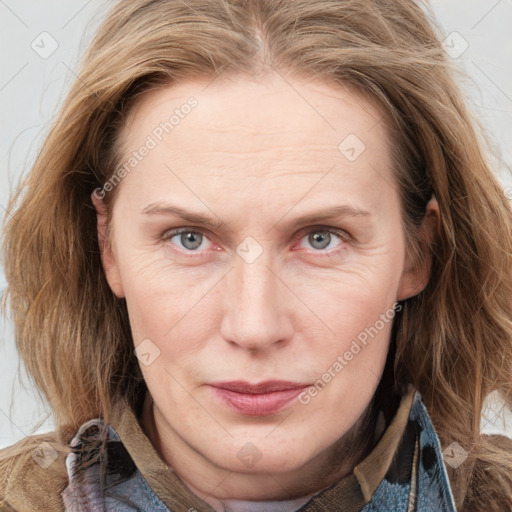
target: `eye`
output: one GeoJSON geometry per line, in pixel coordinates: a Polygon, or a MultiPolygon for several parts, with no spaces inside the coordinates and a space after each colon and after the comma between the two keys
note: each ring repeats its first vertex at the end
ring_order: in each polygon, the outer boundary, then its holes
{"type": "Polygon", "coordinates": [[[311,230],[303,237],[300,239],[302,240],[306,239],[307,243],[317,251],[324,252],[329,249],[336,249],[343,245],[349,238],[347,233],[342,230],[334,228],[321,226],[311,230]],[[341,243],[336,244],[336,237],[341,243]]]}
{"type": "Polygon", "coordinates": [[[208,240],[206,236],[202,232],[195,230],[184,228],[168,231],[163,235],[162,239],[166,241],[171,241],[174,245],[178,245],[180,249],[191,252],[198,252],[206,249],[204,242],[208,240]],[[173,238],[177,240],[176,242],[172,242],[173,238]]]}
{"type": "MultiPolygon", "coordinates": [[[[310,230],[299,239],[306,240],[314,250],[313,252],[335,252],[337,248],[341,248],[349,239],[349,235],[343,230],[325,226],[321,226],[310,230]],[[335,243],[338,238],[338,244],[335,243]]],[[[208,244],[209,240],[205,234],[200,231],[188,228],[180,228],[168,231],[162,235],[162,241],[169,241],[183,252],[198,253],[208,249],[208,244]]],[[[300,247],[304,248],[302,243],[300,247]]]]}

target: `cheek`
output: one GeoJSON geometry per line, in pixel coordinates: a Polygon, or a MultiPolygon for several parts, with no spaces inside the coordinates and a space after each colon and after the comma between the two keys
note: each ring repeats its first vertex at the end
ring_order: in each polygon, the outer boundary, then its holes
{"type": "Polygon", "coordinates": [[[308,314],[309,326],[302,325],[311,334],[315,331],[314,344],[305,341],[305,350],[309,357],[313,374],[319,377],[318,385],[305,400],[309,400],[321,394],[323,399],[316,399],[318,405],[325,400],[331,402],[343,399],[344,403],[350,403],[354,400],[365,400],[371,397],[380,379],[388,353],[392,327],[396,314],[395,307],[401,309],[396,303],[396,296],[400,275],[396,265],[392,265],[390,257],[387,263],[355,273],[338,273],[336,278],[320,282],[314,286],[303,276],[300,294],[305,300],[309,308],[315,315],[308,314]]]}
{"type": "Polygon", "coordinates": [[[389,253],[347,268],[341,268],[325,274],[311,271],[291,276],[287,280],[294,292],[301,302],[297,301],[297,308],[308,318],[311,325],[316,325],[332,335],[328,338],[349,340],[356,336],[364,329],[371,326],[379,319],[381,314],[386,313],[395,303],[401,275],[400,261],[393,262],[394,255],[389,253]]]}
{"type": "Polygon", "coordinates": [[[374,296],[373,301],[366,304],[364,308],[353,308],[353,313],[348,315],[340,313],[332,322],[338,335],[335,339],[323,340],[311,352],[312,358],[309,366],[315,382],[298,399],[308,416],[323,418],[323,428],[327,431],[331,428],[339,435],[339,427],[347,430],[363,412],[373,396],[381,379],[389,349],[391,331],[396,312],[394,308],[386,306],[384,301],[376,301],[374,296]]]}
{"type": "Polygon", "coordinates": [[[144,254],[141,250],[140,254],[126,252],[119,262],[119,269],[125,295],[134,341],[136,346],[141,337],[155,339],[161,336],[163,331],[170,329],[175,315],[179,315],[182,302],[179,297],[184,295],[180,284],[176,282],[159,262],[154,259],[151,254],[144,254]]]}
{"type": "Polygon", "coordinates": [[[145,253],[125,259],[121,264],[120,268],[134,343],[136,347],[142,340],[149,339],[158,346],[163,354],[173,358],[192,354],[200,349],[206,335],[205,329],[216,315],[216,308],[209,298],[209,293],[215,282],[211,271],[208,278],[205,274],[192,269],[183,269],[177,270],[165,259],[145,253]]]}
{"type": "Polygon", "coordinates": [[[348,295],[339,296],[334,300],[318,305],[318,309],[321,313],[323,322],[328,328],[330,332],[330,336],[319,336],[314,347],[308,347],[312,352],[316,374],[322,374],[326,372],[340,374],[351,375],[350,381],[355,383],[360,381],[363,373],[373,375],[378,379],[387,356],[392,326],[395,315],[394,302],[390,301],[385,290],[377,290],[373,289],[373,293],[352,293],[348,295]]]}

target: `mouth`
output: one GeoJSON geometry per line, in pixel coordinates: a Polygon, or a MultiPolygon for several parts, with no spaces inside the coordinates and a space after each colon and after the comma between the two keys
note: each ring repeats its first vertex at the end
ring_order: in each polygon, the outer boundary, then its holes
{"type": "Polygon", "coordinates": [[[236,412],[249,416],[264,416],[274,414],[291,404],[309,384],[286,381],[267,381],[253,384],[243,381],[232,381],[230,382],[221,382],[209,384],[215,395],[223,404],[236,412]]]}

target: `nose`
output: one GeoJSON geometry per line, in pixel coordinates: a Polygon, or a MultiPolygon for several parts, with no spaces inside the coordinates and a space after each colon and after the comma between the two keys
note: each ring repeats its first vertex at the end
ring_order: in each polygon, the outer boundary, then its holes
{"type": "Polygon", "coordinates": [[[235,267],[227,276],[223,285],[224,305],[223,317],[221,325],[221,334],[224,340],[243,349],[254,352],[263,351],[272,346],[284,346],[291,338],[293,330],[292,319],[289,313],[290,297],[291,293],[281,279],[271,267],[269,259],[264,257],[265,251],[256,261],[249,263],[240,258],[235,259],[235,267]]]}

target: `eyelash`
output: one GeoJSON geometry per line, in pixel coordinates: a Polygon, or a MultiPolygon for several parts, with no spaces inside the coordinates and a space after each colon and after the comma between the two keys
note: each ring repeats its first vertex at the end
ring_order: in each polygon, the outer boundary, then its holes
{"type": "MultiPolygon", "coordinates": [[[[297,237],[299,241],[309,234],[319,232],[326,232],[338,236],[343,243],[347,243],[352,239],[346,231],[328,226],[314,226],[304,233],[297,237]]],[[[162,242],[168,241],[177,235],[188,232],[195,233],[199,233],[209,240],[206,232],[199,228],[177,228],[164,232],[160,238],[162,242]]],[[[343,244],[336,249],[332,249],[328,251],[311,249],[309,253],[313,252],[314,253],[326,257],[331,257],[332,253],[337,253],[343,249],[343,244]]],[[[196,257],[202,255],[200,251],[196,251],[180,249],[174,249],[181,254],[185,251],[187,257],[196,257]]]]}

